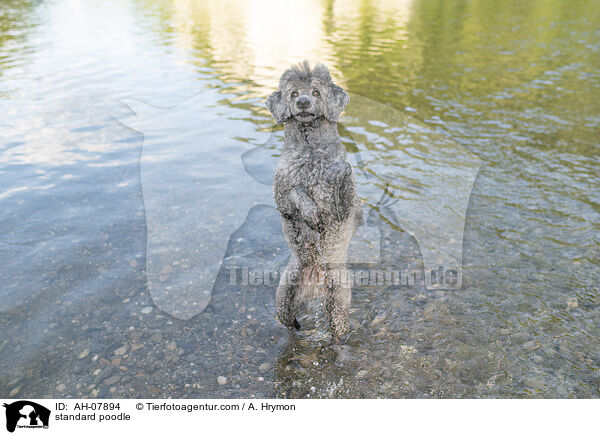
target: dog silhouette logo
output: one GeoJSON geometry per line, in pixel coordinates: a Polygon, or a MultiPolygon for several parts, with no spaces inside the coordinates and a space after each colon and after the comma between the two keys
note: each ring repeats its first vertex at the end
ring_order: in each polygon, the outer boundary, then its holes
{"type": "MultiPolygon", "coordinates": [[[[235,102],[238,97],[215,88],[206,90],[172,107],[159,108],[131,99],[122,100],[134,114],[116,117],[122,124],[144,134],[140,170],[147,230],[146,263],[146,278],[151,297],[158,308],[177,318],[187,320],[200,313],[208,306],[232,234],[242,226],[249,210],[256,205],[275,207],[272,187],[274,174],[283,142],[283,130],[273,128],[267,132],[248,121],[248,110],[235,102]],[[226,108],[223,101],[230,101],[226,108]]],[[[356,189],[364,208],[364,217],[371,216],[370,225],[362,225],[351,240],[347,261],[352,264],[380,264],[382,239],[389,234],[404,231],[415,239],[419,247],[425,272],[425,284],[428,289],[459,289],[462,285],[463,235],[470,195],[482,161],[447,135],[387,105],[348,91],[351,100],[337,126],[344,132],[342,140],[356,161],[356,189]]]]}
{"type": "Polygon", "coordinates": [[[22,400],[8,404],[4,404],[6,416],[6,427],[9,432],[14,432],[16,428],[48,428],[50,415],[51,411],[43,406],[31,401],[22,400]]]}

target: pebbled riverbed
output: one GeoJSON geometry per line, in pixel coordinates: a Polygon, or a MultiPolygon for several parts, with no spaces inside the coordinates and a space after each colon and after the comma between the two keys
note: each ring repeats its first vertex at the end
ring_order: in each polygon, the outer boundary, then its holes
{"type": "MultiPolygon", "coordinates": [[[[4,0],[0,14],[0,397],[368,397],[598,397],[600,393],[600,270],[599,91],[600,12],[593,2],[506,1],[305,2],[288,10],[275,3],[148,1],[4,0]],[[428,289],[422,282],[404,286],[358,285],[353,290],[351,331],[342,344],[333,346],[319,299],[310,303],[300,319],[303,329],[292,338],[274,319],[274,281],[231,282],[230,270],[241,265],[255,271],[279,270],[289,257],[276,212],[267,202],[248,205],[240,185],[268,187],[270,164],[257,157],[240,177],[225,176],[220,164],[243,163],[240,152],[253,149],[275,160],[282,138],[263,104],[285,67],[304,58],[325,62],[339,86],[391,109],[402,118],[446,137],[480,163],[465,213],[460,290],[428,289]],[[222,160],[202,172],[221,186],[204,198],[211,205],[227,194],[245,206],[208,208],[206,234],[217,233],[220,220],[233,209],[239,222],[225,246],[218,274],[202,312],[186,320],[159,308],[146,284],[147,251],[150,223],[146,206],[152,193],[142,176],[142,148],[153,140],[177,142],[197,119],[191,110],[146,135],[123,124],[134,112],[122,101],[132,99],[163,109],[183,106],[210,108],[216,116],[207,133],[235,128],[231,146],[218,150],[222,160]]],[[[380,180],[392,169],[404,174],[394,192],[408,204],[398,220],[414,211],[409,196],[431,180],[433,163],[418,148],[389,146],[379,117],[371,111],[348,120],[350,158],[362,180],[380,180]]],[[[390,225],[389,213],[369,213],[370,230],[379,235],[374,246],[358,239],[358,251],[375,253],[387,266],[420,270],[424,267],[420,245],[410,231],[390,225]]],[[[184,172],[175,172],[174,190],[189,189],[184,172]]],[[[184,312],[192,298],[180,293],[175,301],[184,312]]],[[[157,277],[168,276],[178,264],[166,264],[157,277]]],[[[194,202],[175,204],[194,211],[194,202]]]]}

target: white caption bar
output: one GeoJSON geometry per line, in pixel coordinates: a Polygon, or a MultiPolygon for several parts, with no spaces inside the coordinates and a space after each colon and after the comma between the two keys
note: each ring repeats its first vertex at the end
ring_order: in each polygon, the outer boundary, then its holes
{"type": "Polygon", "coordinates": [[[41,433],[34,429],[43,429],[42,434],[128,434],[203,433],[276,434],[358,433],[414,433],[459,434],[554,433],[582,433],[596,427],[593,419],[599,404],[597,400],[271,400],[267,399],[213,400],[194,399],[190,400],[153,399],[101,400],[70,399],[62,400],[41,399],[37,400],[5,399],[1,421],[7,432],[22,435],[41,433]]]}

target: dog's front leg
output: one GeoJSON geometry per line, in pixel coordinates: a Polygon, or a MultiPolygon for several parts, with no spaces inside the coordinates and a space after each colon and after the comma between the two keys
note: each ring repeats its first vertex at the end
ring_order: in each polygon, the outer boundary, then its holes
{"type": "Polygon", "coordinates": [[[345,161],[333,163],[324,174],[324,180],[334,187],[337,199],[336,204],[336,209],[335,216],[339,222],[346,220],[354,207],[355,191],[355,184],[354,184],[352,167],[349,163],[345,161]]]}
{"type": "Polygon", "coordinates": [[[342,221],[346,220],[350,214],[352,210],[356,207],[356,189],[354,181],[351,172],[350,175],[344,178],[343,183],[340,187],[339,191],[340,205],[340,217],[342,221]]]}
{"type": "Polygon", "coordinates": [[[315,203],[308,195],[302,187],[296,186],[290,192],[289,196],[290,200],[296,209],[300,214],[301,217],[308,226],[314,230],[318,230],[319,220],[317,207],[315,203]]]}

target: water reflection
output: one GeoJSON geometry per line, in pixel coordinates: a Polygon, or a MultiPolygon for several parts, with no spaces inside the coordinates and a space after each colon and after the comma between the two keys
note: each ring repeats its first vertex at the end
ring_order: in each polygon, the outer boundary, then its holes
{"type": "MultiPolygon", "coordinates": [[[[0,271],[4,284],[0,291],[0,323],[6,336],[0,342],[0,394],[7,396],[134,397],[597,397],[599,393],[598,260],[600,209],[597,147],[599,74],[597,67],[599,13],[591,2],[532,1],[424,2],[315,1],[291,8],[264,2],[137,1],[125,2],[44,2],[4,1],[0,15],[0,108],[2,112],[0,168],[0,271]],[[207,311],[187,322],[171,318],[154,307],[145,284],[146,222],[139,167],[142,136],[115,121],[131,113],[119,100],[132,97],[158,107],[171,107],[213,88],[215,108],[245,127],[238,144],[276,151],[276,145],[257,140],[273,126],[261,100],[274,88],[281,69],[302,58],[324,61],[344,88],[400,110],[455,139],[483,162],[468,204],[463,255],[465,273],[462,291],[428,291],[418,286],[391,289],[375,286],[354,289],[351,331],[343,347],[331,347],[318,302],[302,321],[308,328],[292,340],[273,319],[272,285],[229,286],[226,266],[242,261],[262,269],[281,267],[287,256],[274,209],[259,206],[242,212],[243,224],[230,239],[207,311]],[[220,374],[229,378],[225,387],[215,383],[220,374]]],[[[421,265],[422,257],[414,238],[383,225],[385,262],[421,265]]],[[[386,136],[372,124],[366,170],[378,176],[397,163],[395,151],[373,145],[386,136]]],[[[429,179],[411,165],[409,181],[418,187],[429,179]]],[[[373,230],[389,218],[382,212],[372,215],[373,230]]],[[[241,159],[238,150],[223,158],[241,159]]]]}

